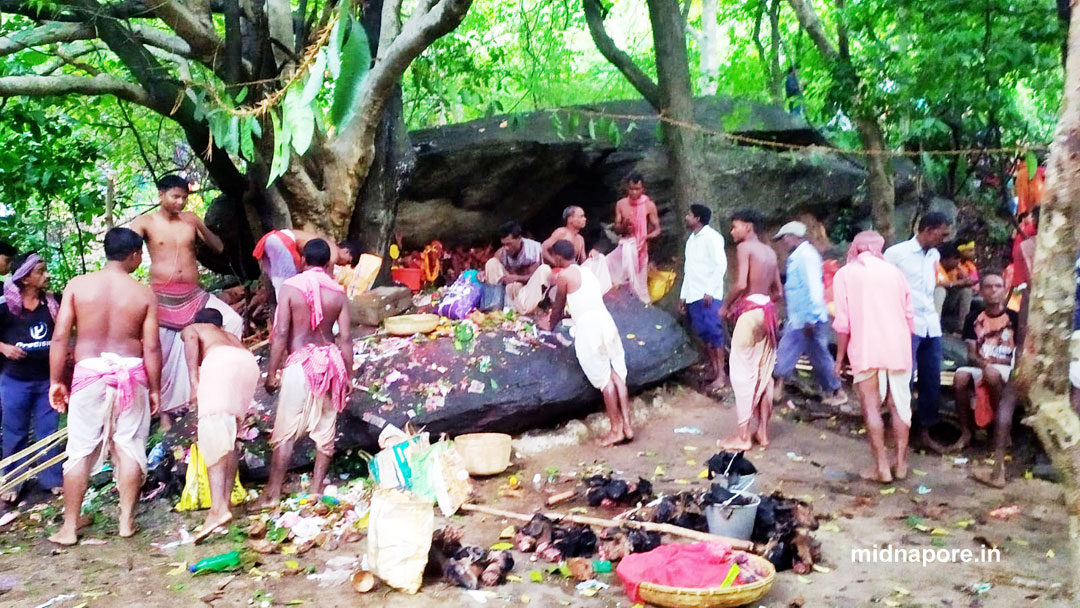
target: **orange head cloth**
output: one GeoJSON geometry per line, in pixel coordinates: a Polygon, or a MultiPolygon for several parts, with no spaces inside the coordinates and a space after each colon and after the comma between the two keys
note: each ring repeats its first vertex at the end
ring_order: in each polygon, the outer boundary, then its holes
{"type": "Polygon", "coordinates": [[[882,252],[885,241],[881,234],[871,230],[858,233],[854,238],[847,252],[847,263],[851,263],[857,261],[860,254],[865,253],[869,253],[876,257],[883,258],[882,252]]]}

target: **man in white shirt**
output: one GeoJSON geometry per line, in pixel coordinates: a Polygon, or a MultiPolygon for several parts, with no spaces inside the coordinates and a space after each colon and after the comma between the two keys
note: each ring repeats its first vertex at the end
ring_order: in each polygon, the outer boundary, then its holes
{"type": "Polygon", "coordinates": [[[724,296],[724,279],[727,267],[725,244],[722,236],[708,225],[711,218],[711,210],[703,205],[693,204],[684,219],[686,226],[691,233],[686,243],[684,261],[684,276],[680,296],[680,310],[687,315],[694,331],[704,344],[712,372],[707,390],[712,393],[723,389],[728,383],[725,367],[725,353],[726,335],[719,315],[724,296]]]}
{"type": "Polygon", "coordinates": [[[884,258],[902,271],[908,281],[914,312],[915,332],[912,337],[912,347],[917,375],[918,408],[913,421],[913,430],[918,429],[918,435],[913,434],[925,446],[940,452],[945,447],[932,439],[928,430],[939,421],[940,379],[943,356],[943,348],[941,324],[935,305],[935,296],[937,269],[940,255],[936,248],[948,238],[952,224],[945,214],[933,211],[922,217],[918,225],[917,234],[911,239],[892,246],[884,252],[884,258]]]}

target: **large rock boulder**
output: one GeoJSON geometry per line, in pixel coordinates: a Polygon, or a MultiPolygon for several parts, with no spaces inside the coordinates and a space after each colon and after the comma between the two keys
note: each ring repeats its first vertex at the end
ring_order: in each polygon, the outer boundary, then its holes
{"type": "MultiPolygon", "coordinates": [[[[658,205],[665,236],[652,246],[653,254],[661,258],[674,254],[682,244],[674,241],[681,218],[673,208],[672,180],[665,148],[657,140],[657,121],[651,108],[643,101],[620,101],[487,119],[411,132],[418,160],[400,206],[397,227],[407,247],[418,248],[437,238],[449,246],[484,244],[494,241],[499,224],[514,218],[541,239],[560,223],[562,208],[573,203],[584,207],[591,221],[585,235],[589,247],[606,239],[600,224],[611,222],[623,179],[633,170],[645,175],[648,191],[658,205]],[[618,142],[611,135],[610,121],[619,126],[618,142]],[[602,119],[593,112],[634,118],[602,119]]],[[[800,213],[810,213],[826,221],[843,209],[864,208],[866,172],[857,158],[831,151],[826,140],[802,119],[779,108],[721,97],[695,99],[696,120],[707,129],[773,142],[823,146],[809,153],[740,145],[717,137],[708,137],[705,168],[717,199],[705,202],[723,217],[738,207],[752,207],[763,212],[771,223],[779,224],[800,213]]],[[[913,189],[908,163],[895,166],[897,190],[901,198],[913,189]]]]}

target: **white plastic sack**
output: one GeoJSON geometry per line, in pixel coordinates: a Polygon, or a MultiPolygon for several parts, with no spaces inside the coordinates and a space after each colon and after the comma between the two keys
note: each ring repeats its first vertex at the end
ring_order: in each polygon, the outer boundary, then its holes
{"type": "Polygon", "coordinates": [[[393,588],[412,594],[419,590],[427,563],[434,527],[434,512],[432,503],[416,497],[409,491],[380,489],[375,491],[371,503],[369,526],[367,542],[367,557],[373,573],[393,588]]]}

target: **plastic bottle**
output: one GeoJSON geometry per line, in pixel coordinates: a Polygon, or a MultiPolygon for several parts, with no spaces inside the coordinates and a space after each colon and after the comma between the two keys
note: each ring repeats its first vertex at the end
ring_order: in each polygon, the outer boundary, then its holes
{"type": "Polygon", "coordinates": [[[240,553],[237,551],[232,551],[203,559],[189,567],[190,573],[211,572],[221,572],[233,569],[240,565],[240,553]]]}

